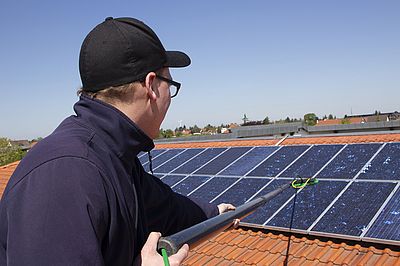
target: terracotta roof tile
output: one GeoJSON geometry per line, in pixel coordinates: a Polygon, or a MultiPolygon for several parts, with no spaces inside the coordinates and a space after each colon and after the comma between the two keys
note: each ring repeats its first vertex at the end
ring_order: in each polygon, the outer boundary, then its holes
{"type": "Polygon", "coordinates": [[[201,256],[200,259],[195,262],[196,263],[191,265],[206,265],[206,263],[207,263],[215,257],[209,256],[201,256]]]}
{"type": "MultiPolygon", "coordinates": [[[[318,265],[322,263],[330,265],[400,265],[400,252],[392,250],[388,248],[380,249],[373,246],[366,247],[358,244],[351,245],[344,242],[337,244],[329,240],[313,239],[302,237],[292,236],[289,255],[289,265],[318,265]]],[[[270,232],[264,232],[259,231],[256,235],[253,231],[241,229],[231,229],[220,233],[220,235],[208,241],[208,245],[202,245],[203,249],[210,245],[214,251],[214,255],[210,255],[210,264],[213,258],[223,258],[228,262],[233,261],[242,265],[281,265],[286,257],[286,253],[288,237],[282,234],[277,234],[270,232]],[[224,243],[215,241],[218,239],[232,240],[224,243]],[[245,235],[248,238],[241,241],[237,241],[239,235],[242,240],[245,235]],[[223,248],[221,249],[214,248],[216,243],[223,248]],[[245,242],[252,243],[247,246],[240,245],[245,242]]],[[[206,261],[202,249],[194,248],[190,253],[187,262],[193,261],[192,257],[201,256],[200,260],[191,265],[205,265],[201,262],[206,261]]]]}
{"type": "Polygon", "coordinates": [[[230,254],[234,252],[235,252],[235,256],[238,252],[237,251],[241,249],[236,246],[226,245],[227,246],[219,245],[223,247],[222,248],[218,250],[215,250],[215,256],[218,257],[226,257],[230,254]]]}
{"type": "Polygon", "coordinates": [[[247,248],[248,247],[253,243],[258,240],[256,239],[258,238],[253,238],[247,237],[246,239],[238,244],[238,247],[243,248],[243,247],[247,248]]]}
{"type": "Polygon", "coordinates": [[[313,137],[289,138],[285,139],[280,145],[289,145],[312,144],[338,144],[359,143],[382,142],[400,142],[400,134],[371,134],[369,135],[359,135],[353,136],[355,135],[343,136],[335,136],[313,137]]]}
{"type": "Polygon", "coordinates": [[[160,149],[171,148],[201,148],[218,147],[222,147],[245,146],[269,146],[274,145],[281,139],[269,139],[265,140],[239,140],[211,142],[193,142],[171,143],[156,143],[156,148],[160,149]]]}
{"type": "Polygon", "coordinates": [[[3,166],[0,167],[0,198],[2,197],[4,190],[9,179],[19,163],[19,162],[20,161],[16,162],[3,166]]]}
{"type": "MultiPolygon", "coordinates": [[[[322,136],[316,137],[312,136],[300,137],[290,137],[285,139],[280,145],[290,145],[313,144],[337,144],[360,143],[383,142],[400,142],[400,134],[369,134],[367,135],[357,135],[335,136],[322,136]]],[[[221,141],[199,142],[162,143],[156,143],[156,148],[162,149],[169,148],[198,148],[221,147],[250,146],[269,146],[276,145],[281,139],[270,139],[262,140],[258,139],[254,140],[245,140],[237,139],[239,140],[221,141]]]]}
{"type": "Polygon", "coordinates": [[[195,265],[196,262],[197,264],[198,259],[199,261],[201,257],[202,256],[196,253],[192,253],[192,256],[188,257],[185,261],[185,265],[195,265]]]}

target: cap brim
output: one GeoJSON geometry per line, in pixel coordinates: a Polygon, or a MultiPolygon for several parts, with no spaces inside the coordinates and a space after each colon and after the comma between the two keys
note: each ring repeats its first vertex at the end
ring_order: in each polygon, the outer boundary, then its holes
{"type": "Polygon", "coordinates": [[[182,52],[178,51],[166,51],[166,56],[167,60],[165,64],[163,65],[166,67],[176,67],[176,68],[189,66],[191,62],[191,60],[188,55],[182,52]]]}

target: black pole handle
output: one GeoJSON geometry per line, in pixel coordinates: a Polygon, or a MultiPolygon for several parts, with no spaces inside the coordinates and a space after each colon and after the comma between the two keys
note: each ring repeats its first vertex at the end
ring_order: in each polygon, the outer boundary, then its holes
{"type": "Polygon", "coordinates": [[[159,238],[157,250],[165,249],[169,257],[177,252],[186,242],[192,248],[214,235],[226,229],[232,225],[235,219],[241,219],[250,214],[258,208],[290,186],[290,182],[279,188],[238,207],[233,211],[229,211],[227,212],[209,219],[169,236],[159,238]]]}

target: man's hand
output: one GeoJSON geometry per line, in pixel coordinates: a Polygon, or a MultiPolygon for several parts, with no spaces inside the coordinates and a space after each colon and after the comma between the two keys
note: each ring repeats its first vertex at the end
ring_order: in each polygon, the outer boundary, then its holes
{"type": "MultiPolygon", "coordinates": [[[[158,241],[161,236],[161,234],[157,232],[151,232],[146,242],[141,251],[141,255],[136,258],[134,265],[164,265],[163,257],[157,252],[157,245],[158,241]]],[[[186,244],[181,247],[177,253],[169,257],[169,262],[171,266],[180,265],[183,261],[188,255],[189,250],[189,246],[186,244]]]]}
{"type": "Polygon", "coordinates": [[[221,214],[228,211],[234,210],[237,208],[231,204],[223,203],[222,203],[217,206],[219,211],[219,214],[221,214]]]}
{"type": "MultiPolygon", "coordinates": [[[[237,208],[231,204],[222,203],[217,206],[219,210],[219,214],[221,214],[228,211],[234,210],[237,208]]],[[[233,228],[235,228],[235,229],[239,227],[240,219],[235,219],[233,222],[233,228]]]]}

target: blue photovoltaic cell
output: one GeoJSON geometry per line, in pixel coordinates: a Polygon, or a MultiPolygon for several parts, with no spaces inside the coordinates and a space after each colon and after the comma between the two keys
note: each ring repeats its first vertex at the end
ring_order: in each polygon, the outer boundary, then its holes
{"type": "Polygon", "coordinates": [[[273,177],[278,174],[294,160],[306,150],[309,146],[298,145],[300,146],[284,146],[256,168],[247,176],[260,176],[273,177]]]}
{"type": "MultiPolygon", "coordinates": [[[[292,228],[307,230],[312,224],[344,188],[349,182],[337,181],[321,181],[315,185],[306,187],[298,193],[295,206],[295,212],[294,212],[292,228]]],[[[266,225],[271,226],[284,227],[289,228],[293,209],[293,199],[266,225]]]]}
{"type": "Polygon", "coordinates": [[[369,179],[392,180],[400,180],[400,143],[387,143],[385,146],[371,162],[367,167],[367,168],[362,171],[358,178],[361,179],[369,179]]]}
{"type": "Polygon", "coordinates": [[[288,177],[295,178],[298,174],[302,177],[311,177],[317,173],[332,157],[334,155],[345,145],[315,145],[309,150],[284,172],[279,177],[288,177]]]}
{"type": "Polygon", "coordinates": [[[160,179],[161,178],[165,175],[159,174],[155,174],[153,175],[160,179]]]}
{"type": "Polygon", "coordinates": [[[153,165],[153,169],[157,168],[160,165],[164,163],[168,160],[172,158],[184,150],[182,149],[169,149],[169,150],[153,159],[152,160],[153,165]]]}
{"type": "MultiPolygon", "coordinates": [[[[148,172],[149,171],[148,158],[148,154],[146,153],[139,158],[139,159],[143,166],[145,170],[146,171],[148,172]]],[[[152,157],[153,158],[157,157],[160,154],[166,151],[165,149],[154,149],[156,150],[152,150],[150,153],[152,157]]]]}
{"type": "Polygon", "coordinates": [[[222,154],[217,158],[209,163],[205,165],[195,172],[197,174],[201,174],[214,175],[216,174],[235,160],[241,156],[251,148],[249,147],[234,147],[229,149],[222,154]]]}
{"type": "Polygon", "coordinates": [[[238,180],[238,178],[224,177],[215,177],[212,179],[197,190],[188,196],[191,198],[199,198],[207,202],[211,201],[213,199],[221,193],[236,181],[238,180]]]}
{"type": "Polygon", "coordinates": [[[205,149],[188,149],[174,158],[162,165],[154,169],[154,172],[161,173],[168,173],[175,169],[192,158],[197,155],[202,151],[205,149]]]}
{"type": "Polygon", "coordinates": [[[211,178],[208,176],[190,176],[178,183],[172,188],[174,191],[183,195],[188,195],[191,191],[195,189],[203,183],[207,181],[207,180],[211,178]]]}
{"type": "Polygon", "coordinates": [[[384,208],[373,225],[369,230],[366,235],[368,237],[384,239],[400,241],[400,190],[398,189],[397,191],[384,208]]]}
{"type": "Polygon", "coordinates": [[[220,175],[225,175],[242,176],[249,172],[252,169],[279,147],[274,146],[270,146],[268,147],[256,147],[237,161],[221,172],[220,175]]]}
{"type": "Polygon", "coordinates": [[[317,176],[317,178],[344,178],[349,179],[353,178],[368,161],[374,154],[379,148],[382,144],[378,144],[355,144],[349,145],[323,170],[317,176]]]}
{"type": "Polygon", "coordinates": [[[148,162],[148,157],[147,153],[141,152],[137,155],[137,156],[140,161],[142,165],[148,162]]]}
{"type": "Polygon", "coordinates": [[[147,153],[143,152],[139,152],[139,154],[137,156],[141,162],[142,163],[143,163],[142,159],[143,161],[145,157],[143,156],[146,156],[147,153]]]}
{"type": "Polygon", "coordinates": [[[188,174],[192,173],[193,172],[207,163],[218,155],[225,150],[227,149],[225,148],[210,148],[205,151],[199,156],[197,156],[192,159],[177,169],[173,171],[173,173],[188,174]]]}
{"type": "Polygon", "coordinates": [[[165,177],[161,179],[164,183],[170,186],[173,186],[174,185],[181,180],[187,176],[181,175],[166,175],[165,177]]]}
{"type": "Polygon", "coordinates": [[[349,235],[356,236],[360,236],[383,203],[396,185],[393,183],[363,182],[354,182],[341,196],[321,219],[311,231],[315,231],[349,235]]]}
{"type": "MultiPolygon", "coordinates": [[[[252,214],[243,219],[243,222],[258,224],[262,225],[267,220],[294,194],[295,190],[288,188],[269,201],[264,205],[260,207],[252,214]]],[[[265,188],[258,193],[255,197],[256,198],[264,195],[292,181],[286,180],[281,179],[279,180],[275,180],[265,188]]]]}
{"type": "Polygon", "coordinates": [[[237,183],[228,190],[218,197],[213,203],[219,204],[222,203],[230,203],[236,206],[242,205],[244,203],[271,180],[266,178],[259,179],[261,178],[243,178],[237,183]]]}

